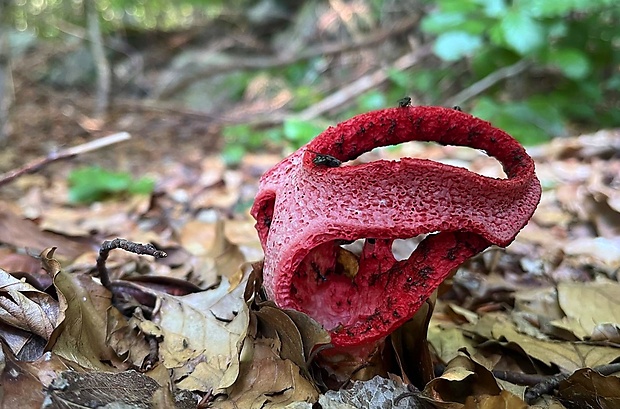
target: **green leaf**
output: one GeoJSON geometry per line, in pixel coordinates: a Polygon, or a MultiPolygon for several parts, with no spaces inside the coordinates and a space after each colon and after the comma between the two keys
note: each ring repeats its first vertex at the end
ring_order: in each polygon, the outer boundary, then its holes
{"type": "Polygon", "coordinates": [[[548,63],[556,67],[562,71],[566,77],[577,80],[585,77],[591,72],[591,64],[586,54],[579,50],[571,48],[563,48],[561,49],[555,49],[550,51],[547,60],[548,63]]]}
{"type": "Polygon", "coordinates": [[[388,78],[397,86],[405,90],[411,87],[412,83],[412,79],[410,73],[393,68],[389,68],[387,74],[388,72],[388,78]]]}
{"type": "Polygon", "coordinates": [[[469,13],[477,10],[478,8],[475,2],[471,1],[472,0],[467,1],[461,0],[440,0],[438,2],[440,7],[442,11],[446,12],[457,13],[469,13]]]}
{"type": "Polygon", "coordinates": [[[227,166],[231,167],[235,167],[239,165],[246,153],[246,147],[240,144],[227,144],[223,149],[221,153],[222,158],[227,166]]]}
{"type": "Polygon", "coordinates": [[[113,172],[97,167],[87,167],[72,171],[68,177],[69,187],[69,201],[72,203],[91,203],[97,201],[103,200],[112,195],[121,193],[142,194],[148,194],[152,192],[154,188],[154,183],[151,179],[145,178],[134,180],[129,173],[123,172],[113,172]]]}
{"type": "Polygon", "coordinates": [[[504,16],[508,9],[505,0],[475,0],[475,2],[483,6],[483,10],[484,14],[488,17],[494,18],[498,18],[504,16]]]}
{"type": "Polygon", "coordinates": [[[326,129],[322,126],[312,122],[292,118],[285,120],[283,128],[285,138],[292,142],[296,147],[300,147],[326,129]]]}
{"type": "Polygon", "coordinates": [[[461,24],[466,21],[467,17],[465,14],[459,13],[452,13],[436,12],[429,15],[422,20],[421,27],[422,31],[435,34],[440,34],[453,29],[457,27],[461,24]]]}
{"type": "Polygon", "coordinates": [[[568,13],[573,12],[589,12],[609,6],[617,4],[617,0],[520,0],[519,7],[530,12],[533,16],[545,18],[560,17],[567,16],[568,13]]]}
{"type": "Polygon", "coordinates": [[[386,98],[384,93],[377,91],[370,91],[359,97],[357,101],[361,111],[367,111],[376,110],[385,107],[387,104],[386,98]]]}
{"type": "Polygon", "coordinates": [[[562,135],[564,131],[564,118],[556,107],[551,104],[544,96],[532,98],[525,102],[512,102],[500,104],[490,98],[481,98],[472,110],[472,115],[477,116],[489,121],[495,126],[505,131],[526,145],[533,145],[543,143],[552,137],[562,135]]]}
{"type": "Polygon", "coordinates": [[[480,36],[476,36],[465,32],[457,31],[454,31],[442,34],[437,38],[433,48],[434,53],[444,61],[455,61],[472,54],[482,46],[482,40],[480,36]]]}
{"type": "Polygon", "coordinates": [[[520,54],[524,55],[533,51],[542,46],[545,41],[545,31],[543,27],[539,22],[535,20],[522,9],[516,9],[510,11],[501,21],[500,26],[505,40],[508,46],[520,54]]]}

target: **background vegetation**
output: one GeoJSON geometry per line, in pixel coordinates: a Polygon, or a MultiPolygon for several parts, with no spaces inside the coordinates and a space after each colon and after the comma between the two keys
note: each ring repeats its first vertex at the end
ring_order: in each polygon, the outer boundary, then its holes
{"type": "Polygon", "coordinates": [[[267,149],[293,149],[305,143],[328,124],[362,111],[392,106],[404,95],[411,95],[415,104],[456,105],[503,128],[528,145],[575,133],[620,125],[620,7],[615,0],[320,0],[297,2],[278,0],[184,0],[172,2],[161,0],[107,0],[83,1],[40,0],[19,1],[5,8],[5,28],[8,32],[14,61],[35,52],[45,55],[44,62],[28,70],[29,77],[58,89],[81,89],[96,100],[95,116],[107,116],[120,99],[147,100],[153,105],[213,116],[220,125],[218,133],[224,140],[223,153],[229,164],[238,163],[246,152],[267,149]]]}

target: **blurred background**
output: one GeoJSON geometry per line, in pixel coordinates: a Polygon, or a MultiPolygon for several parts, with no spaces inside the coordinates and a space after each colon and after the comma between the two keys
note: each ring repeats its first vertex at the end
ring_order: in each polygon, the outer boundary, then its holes
{"type": "Polygon", "coordinates": [[[165,158],[187,162],[213,154],[229,168],[239,167],[249,154],[268,153],[281,157],[307,142],[326,127],[361,112],[396,105],[398,100],[409,95],[416,105],[461,106],[464,110],[492,122],[528,145],[620,125],[620,6],[617,0],[313,0],[177,0],[20,0],[0,2],[0,171],[11,169],[34,157],[111,133],[128,130],[135,138],[124,146],[123,155],[100,153],[78,161],[141,173],[160,170],[165,158]]]}

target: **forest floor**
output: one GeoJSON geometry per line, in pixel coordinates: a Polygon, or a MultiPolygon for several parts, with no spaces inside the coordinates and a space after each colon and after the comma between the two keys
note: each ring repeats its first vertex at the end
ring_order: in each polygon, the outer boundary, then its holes
{"type": "MultiPolygon", "coordinates": [[[[189,282],[193,288],[217,290],[222,276],[233,280],[242,262],[259,260],[263,254],[249,212],[261,175],[282,158],[279,153],[248,154],[237,168],[227,168],[220,157],[221,125],[207,115],[148,107],[137,102],[115,101],[105,122],[89,118],[91,100],[82,93],[35,86],[20,88],[12,115],[11,137],[0,153],[0,171],[7,172],[53,152],[118,132],[130,132],[131,140],[50,164],[33,174],[24,175],[0,187],[0,269],[13,275],[2,275],[2,288],[12,288],[13,310],[3,303],[4,352],[35,363],[6,358],[8,367],[19,369],[11,390],[4,388],[4,403],[29,401],[34,407],[46,396],[57,401],[74,399],[60,387],[52,387],[45,370],[74,367],[108,373],[126,369],[149,352],[110,336],[121,329],[144,342],[144,333],[117,317],[117,327],[110,331],[111,319],[96,299],[75,306],[67,292],[95,294],[102,286],[78,281],[61,284],[60,270],[49,266],[50,260],[59,260],[62,270],[77,275],[94,273],[101,242],[118,237],[155,245],[169,254],[161,261],[113,251],[107,265],[114,280],[142,277],[165,305],[167,298],[162,293],[184,294],[182,282],[189,282]],[[87,164],[128,172],[136,178],[147,176],[155,181],[154,193],[147,195],[120,194],[92,204],[77,204],[69,202],[69,173],[87,164]],[[33,322],[33,314],[46,310],[47,322],[33,322]],[[42,351],[51,351],[55,358],[45,364],[42,351]],[[11,277],[24,278],[29,288],[20,287],[11,277]],[[156,281],[155,276],[172,277],[179,281],[156,281]],[[138,356],[127,357],[126,352],[139,350],[138,356]],[[82,318],[92,313],[97,319],[82,318]]],[[[443,290],[428,331],[435,361],[459,369],[426,384],[427,400],[452,408],[497,407],[498,402],[467,404],[467,397],[496,396],[509,408],[522,407],[526,385],[499,375],[499,371],[530,375],[539,382],[556,373],[576,373],[536,403],[544,407],[576,407],[598,401],[601,407],[613,407],[620,403],[620,377],[606,376],[620,371],[609,365],[620,360],[620,130],[602,130],[593,134],[560,139],[530,149],[544,190],[542,200],[530,223],[507,249],[492,248],[465,265],[443,290]],[[444,385],[456,381],[470,390],[464,394],[444,385]],[[475,373],[477,389],[466,382],[475,373]],[[598,368],[600,374],[584,368],[598,368]]],[[[230,405],[266,402],[278,393],[279,404],[318,398],[318,387],[297,372],[274,384],[272,380],[234,376],[228,387],[230,405]]],[[[398,150],[380,150],[362,160],[415,156],[449,162],[486,175],[502,176],[497,161],[469,149],[410,143],[398,150]]],[[[210,375],[230,375],[231,367],[217,364],[211,374],[196,374],[191,386],[187,375],[198,368],[188,358],[160,348],[162,359],[176,359],[186,373],[166,378],[167,374],[149,372],[157,387],[140,378],[129,382],[146,382],[144,401],[165,402],[168,397],[154,397],[154,392],[169,384],[208,395],[210,375]]],[[[266,370],[270,361],[263,357],[250,371],[266,370]]],[[[231,337],[219,340],[224,351],[239,340],[231,337]]],[[[167,312],[182,320],[190,319],[181,312],[167,312]]],[[[256,344],[255,355],[261,356],[264,344],[256,344]]],[[[355,397],[340,398],[354,405],[355,397]]],[[[121,395],[110,398],[126,402],[121,395]]]]}

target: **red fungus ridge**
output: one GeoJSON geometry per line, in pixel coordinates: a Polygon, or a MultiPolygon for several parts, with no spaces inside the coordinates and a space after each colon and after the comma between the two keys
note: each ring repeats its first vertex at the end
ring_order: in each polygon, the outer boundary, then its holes
{"type": "Polygon", "coordinates": [[[518,142],[506,133],[487,122],[457,110],[438,107],[397,107],[361,114],[328,129],[263,175],[252,211],[265,256],[263,275],[266,292],[279,306],[305,312],[330,330],[334,347],[360,346],[383,339],[412,316],[454,268],[492,244],[506,247],[527,223],[539,202],[541,189],[532,160],[518,142]],[[458,145],[479,149],[500,161],[507,179],[490,178],[456,167],[424,159],[403,158],[399,161],[381,160],[360,165],[338,166],[339,161],[345,162],[377,147],[397,144],[413,140],[432,141],[445,145],[458,145]],[[416,236],[430,232],[407,260],[397,261],[392,254],[392,241],[416,236]],[[339,244],[366,237],[361,256],[354,260],[339,244]]]}

